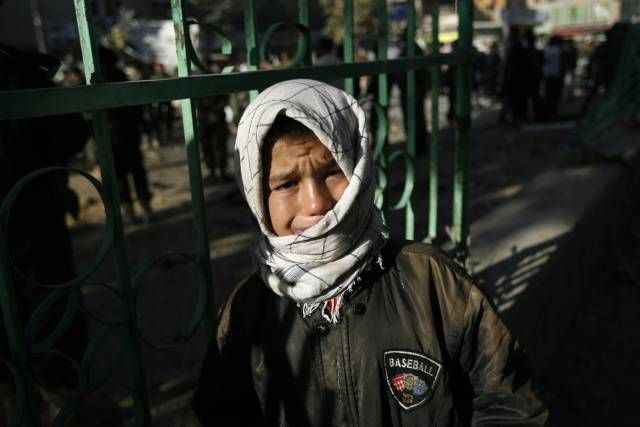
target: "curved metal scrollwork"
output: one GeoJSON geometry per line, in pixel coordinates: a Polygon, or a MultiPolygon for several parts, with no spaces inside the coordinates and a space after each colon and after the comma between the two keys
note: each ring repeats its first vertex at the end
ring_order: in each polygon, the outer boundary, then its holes
{"type": "Polygon", "coordinates": [[[53,387],[52,385],[47,383],[46,379],[40,377],[37,372],[33,371],[33,378],[36,384],[42,389],[65,398],[75,398],[81,396],[85,391],[87,384],[87,377],[86,373],[78,362],[63,352],[56,350],[47,350],[34,355],[30,359],[31,365],[36,365],[39,359],[49,359],[56,358],[64,360],[68,366],[72,367],[76,375],[76,389],[62,389],[53,387]]]}
{"type": "Polygon", "coordinates": [[[105,232],[102,244],[93,262],[74,278],[66,282],[58,284],[46,284],[35,281],[23,273],[13,260],[10,253],[7,251],[9,261],[16,275],[22,280],[31,285],[38,286],[44,288],[56,289],[72,287],[84,281],[99,268],[112,246],[114,233],[114,216],[117,210],[111,203],[110,198],[106,196],[105,190],[101,183],[94,177],[88,173],[79,169],[68,167],[55,166],[39,169],[30,173],[19,180],[11,190],[0,207],[0,225],[3,229],[3,235],[8,236],[7,229],[11,210],[13,207],[18,196],[29,183],[42,175],[52,172],[60,172],[65,171],[77,173],[85,178],[91,183],[98,193],[105,208],[105,232]]]}
{"type": "MultiPolygon", "coordinates": [[[[187,27],[195,25],[212,32],[221,42],[221,53],[225,55],[230,55],[232,52],[232,44],[230,39],[221,28],[215,25],[207,23],[200,23],[196,20],[192,18],[186,19],[187,27]]],[[[203,73],[212,73],[208,66],[202,62],[195,49],[189,33],[189,36],[185,37],[185,44],[188,58],[191,63],[203,73]]],[[[221,73],[231,73],[234,69],[234,65],[228,65],[222,69],[221,73]]]]}
{"type": "MultiPolygon", "coordinates": [[[[20,282],[33,287],[46,289],[50,291],[35,307],[27,320],[22,337],[23,341],[15,344],[24,346],[26,368],[24,372],[8,359],[0,356],[0,359],[13,375],[16,391],[16,425],[22,425],[29,399],[23,375],[28,374],[35,385],[51,393],[73,401],[87,394],[93,388],[99,388],[105,384],[117,363],[113,364],[107,375],[102,377],[98,383],[91,382],[88,374],[93,360],[108,333],[118,326],[125,324],[130,320],[128,315],[111,322],[94,315],[82,304],[81,289],[85,286],[100,286],[112,292],[126,313],[126,304],[119,292],[111,286],[104,284],[87,283],[88,279],[101,267],[113,244],[115,226],[113,217],[118,213],[101,182],[87,172],[72,167],[53,166],[36,170],[22,177],[10,190],[0,207],[0,233],[3,237],[0,241],[8,270],[2,272],[5,278],[16,277],[20,282]],[[103,240],[95,257],[82,271],[73,278],[65,282],[55,284],[38,282],[23,272],[14,260],[9,249],[8,236],[12,210],[20,195],[32,181],[48,173],[74,172],[88,180],[98,193],[105,210],[105,220],[103,240]],[[103,335],[88,341],[81,361],[54,348],[61,338],[70,331],[75,319],[81,313],[86,313],[99,322],[107,325],[108,329],[103,335]],[[56,360],[74,371],[75,387],[63,389],[50,384],[37,367],[56,360]],[[46,329],[46,336],[39,338],[39,331],[46,329]],[[65,305],[61,312],[56,311],[61,304],[65,305]],[[56,324],[49,324],[53,319],[56,324]]],[[[56,418],[54,425],[64,425],[72,410],[62,410],[56,418]]],[[[124,347],[118,359],[121,360],[125,352],[124,347]]],[[[16,335],[9,339],[21,341],[16,335]]],[[[11,286],[11,281],[6,279],[5,284],[11,286]]],[[[17,304],[15,299],[8,304],[17,304]]]]}
{"type": "Polygon", "coordinates": [[[403,209],[409,205],[414,186],[414,163],[412,158],[406,151],[396,150],[389,155],[388,162],[388,166],[398,159],[403,159],[406,170],[406,174],[403,191],[397,203],[390,207],[390,209],[395,210],[403,209]]]}
{"type": "Polygon", "coordinates": [[[72,288],[53,291],[43,299],[31,315],[27,323],[25,330],[25,340],[27,347],[31,353],[40,353],[53,347],[65,334],[69,329],[79,308],[79,303],[80,297],[78,288],[72,288]],[[40,341],[37,341],[37,336],[38,328],[46,324],[47,319],[56,303],[63,298],[67,298],[67,303],[62,317],[49,335],[40,341]]]}
{"type": "Polygon", "coordinates": [[[25,380],[17,366],[8,359],[0,355],[0,362],[6,366],[13,378],[15,390],[16,398],[15,414],[16,426],[20,426],[25,414],[25,410],[29,405],[28,397],[27,393],[25,380]]]}
{"type": "MultiPolygon", "coordinates": [[[[92,372],[92,367],[97,355],[104,349],[103,347],[109,337],[113,334],[117,334],[117,328],[125,326],[124,325],[109,326],[95,338],[89,342],[81,363],[83,372],[88,373],[92,372]]],[[[112,355],[111,362],[107,369],[100,374],[97,378],[93,378],[87,374],[87,380],[85,394],[91,393],[107,384],[107,382],[112,375],[116,367],[119,366],[128,350],[126,346],[120,346],[117,353],[112,355]]]]}
{"type": "Polygon", "coordinates": [[[140,340],[152,348],[160,351],[173,349],[187,342],[194,334],[200,324],[204,321],[204,317],[206,313],[206,307],[209,296],[204,273],[196,257],[184,253],[172,252],[159,255],[147,261],[133,279],[133,285],[137,295],[141,285],[142,280],[149,271],[156,265],[170,257],[178,257],[191,263],[195,266],[199,276],[198,284],[197,303],[189,324],[184,327],[184,332],[179,341],[169,344],[158,344],[154,343],[149,339],[138,329],[138,335],[140,340]]]}
{"type": "Polygon", "coordinates": [[[268,48],[271,41],[277,32],[289,28],[293,28],[297,30],[300,38],[294,57],[287,68],[293,68],[304,65],[306,55],[311,46],[311,35],[309,29],[305,25],[295,22],[277,22],[269,27],[265,33],[259,48],[259,52],[261,61],[268,61],[268,48]]]}
{"type": "Polygon", "coordinates": [[[376,126],[375,133],[375,140],[373,143],[373,159],[377,166],[377,186],[374,201],[377,208],[382,210],[385,202],[384,196],[388,184],[387,169],[387,160],[384,151],[386,145],[388,134],[388,118],[385,109],[374,99],[364,98],[363,103],[369,102],[371,105],[371,117],[375,117],[376,126]]]}

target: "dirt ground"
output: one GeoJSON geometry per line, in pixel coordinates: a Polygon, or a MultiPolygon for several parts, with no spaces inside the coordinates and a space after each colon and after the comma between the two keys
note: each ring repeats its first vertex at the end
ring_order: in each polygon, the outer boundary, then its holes
{"type": "MultiPolygon", "coordinates": [[[[615,258],[603,272],[602,286],[582,296],[575,322],[575,329],[558,354],[543,385],[544,395],[559,425],[638,425],[629,422],[630,399],[625,399],[625,390],[637,390],[640,367],[636,356],[640,342],[633,326],[638,321],[639,277],[631,278],[619,265],[630,258],[615,258]]],[[[140,280],[137,292],[140,332],[151,345],[143,344],[142,349],[155,426],[197,426],[187,406],[207,344],[205,328],[201,326],[192,337],[184,337],[184,325],[190,320],[198,297],[195,273],[187,259],[169,255],[140,280]],[[159,350],[153,347],[185,341],[177,349],[159,350]]],[[[497,123],[498,105],[475,106],[471,147],[470,219],[475,220],[518,193],[533,176],[557,163],[577,161],[582,151],[572,143],[573,129],[567,128],[524,130],[497,123]]],[[[132,272],[138,271],[150,258],[169,252],[195,253],[195,247],[185,150],[176,131],[175,139],[158,148],[144,150],[156,220],[149,224],[129,225],[125,229],[127,254],[132,272]]],[[[221,304],[236,283],[252,271],[248,250],[257,235],[253,220],[233,182],[218,182],[204,178],[206,213],[216,305],[221,304]]],[[[78,269],[90,264],[104,238],[104,211],[97,193],[80,176],[71,176],[71,186],[79,196],[81,207],[79,219],[70,222],[78,269]]],[[[132,425],[132,401],[122,386],[120,392],[97,394],[89,399],[78,419],[92,420],[90,425],[132,425]]],[[[84,288],[83,296],[87,309],[103,320],[117,318],[118,302],[109,290],[115,279],[113,262],[110,255],[84,288]]],[[[445,102],[443,97],[440,154],[440,233],[446,237],[445,226],[450,222],[453,168],[453,136],[444,119],[445,102]]],[[[115,364],[112,382],[126,385],[133,369],[119,359],[121,342],[117,328],[106,328],[104,322],[89,320],[92,334],[108,331],[103,347],[92,368],[97,372],[106,372],[115,364]]],[[[416,177],[413,204],[416,220],[416,240],[425,237],[427,225],[427,157],[417,158],[416,177]]],[[[396,96],[392,100],[390,137],[393,148],[403,148],[402,122],[396,96]]],[[[390,203],[394,203],[404,184],[404,169],[399,166],[390,171],[390,203]]],[[[393,236],[402,237],[404,212],[390,212],[389,217],[393,236]]],[[[640,252],[640,223],[636,223],[629,246],[640,252]]],[[[566,105],[567,115],[576,105],[566,105]]]]}

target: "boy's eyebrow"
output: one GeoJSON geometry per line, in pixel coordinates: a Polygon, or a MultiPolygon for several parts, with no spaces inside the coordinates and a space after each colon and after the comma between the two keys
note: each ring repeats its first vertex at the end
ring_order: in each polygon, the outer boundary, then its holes
{"type": "Polygon", "coordinates": [[[286,180],[293,176],[294,175],[296,171],[296,167],[295,167],[290,168],[290,169],[270,175],[268,179],[269,182],[276,182],[286,180]]]}
{"type": "Polygon", "coordinates": [[[335,158],[332,157],[331,160],[330,160],[321,166],[321,168],[326,169],[330,169],[336,167],[340,168],[339,167],[339,165],[335,158]]]}
{"type": "MultiPolygon", "coordinates": [[[[268,178],[269,183],[285,181],[291,178],[297,171],[297,167],[293,166],[292,168],[274,174],[270,174],[268,178]]],[[[319,166],[319,170],[322,172],[335,168],[340,168],[336,160],[332,157],[329,161],[319,166]]]]}

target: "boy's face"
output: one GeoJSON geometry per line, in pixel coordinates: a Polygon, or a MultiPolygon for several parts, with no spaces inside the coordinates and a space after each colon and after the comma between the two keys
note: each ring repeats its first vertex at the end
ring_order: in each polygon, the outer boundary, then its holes
{"type": "Polygon", "coordinates": [[[301,233],[318,222],[326,212],[333,208],[342,195],[348,184],[347,179],[329,151],[314,135],[300,137],[285,136],[279,139],[270,147],[266,147],[264,155],[265,169],[265,199],[272,230],[277,236],[283,236],[301,233]]]}

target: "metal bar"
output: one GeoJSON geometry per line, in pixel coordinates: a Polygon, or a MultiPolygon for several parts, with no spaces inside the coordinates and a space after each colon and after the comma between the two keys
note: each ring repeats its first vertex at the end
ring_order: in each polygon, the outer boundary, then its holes
{"type": "MultiPolygon", "coordinates": [[[[408,70],[406,84],[406,102],[405,109],[407,116],[405,118],[407,138],[407,152],[413,158],[415,157],[416,149],[416,88],[415,70],[408,70]]],[[[407,57],[412,58],[416,56],[415,47],[415,7],[414,0],[407,0],[407,18],[406,41],[406,53],[407,57]]]]}
{"type": "MultiPolygon", "coordinates": [[[[389,74],[406,71],[407,68],[425,69],[437,64],[456,64],[462,62],[462,57],[454,54],[441,54],[422,57],[332,65],[319,67],[315,66],[292,69],[284,69],[210,75],[200,75],[187,77],[145,81],[116,82],[69,88],[56,88],[9,91],[0,92],[0,119],[14,119],[80,112],[144,104],[179,99],[196,98],[264,88],[280,81],[296,78],[308,78],[328,81],[347,76],[357,77],[367,75],[389,74]]],[[[91,75],[90,69],[86,74],[91,75]]]]}
{"type": "MultiPolygon", "coordinates": [[[[205,282],[205,287],[208,291],[208,303],[207,308],[209,315],[205,317],[207,329],[210,335],[214,333],[215,309],[214,293],[210,260],[210,253],[208,233],[206,222],[206,213],[203,189],[198,133],[196,122],[196,109],[192,99],[182,99],[181,104],[184,140],[187,156],[192,206],[193,222],[197,251],[198,264],[202,271],[205,282]]],[[[176,50],[178,62],[178,76],[187,78],[190,74],[190,61],[188,56],[186,40],[189,35],[184,13],[182,0],[171,0],[172,14],[176,36],[176,50]]]]}
{"type": "MultiPolygon", "coordinates": [[[[388,45],[388,28],[387,7],[386,0],[376,0],[376,7],[379,27],[378,32],[377,57],[378,61],[387,61],[388,45]]],[[[388,90],[388,73],[378,73],[378,104],[385,109],[385,114],[389,103],[388,100],[389,95],[388,90]]]]}
{"type": "MultiPolygon", "coordinates": [[[[134,387],[139,396],[143,417],[143,425],[150,425],[150,418],[149,405],[144,368],[139,343],[136,339],[137,321],[135,303],[135,296],[131,281],[131,275],[127,259],[127,254],[120,212],[116,209],[114,213],[114,234],[113,247],[118,285],[126,301],[129,326],[127,336],[127,343],[130,350],[134,387]]],[[[119,207],[120,203],[113,159],[107,114],[106,110],[93,111],[92,120],[98,160],[103,184],[106,191],[105,196],[110,199],[112,206],[119,207]]],[[[102,80],[97,49],[93,32],[94,27],[91,6],[91,1],[79,0],[74,0],[84,66],[87,71],[85,76],[87,85],[90,86],[102,80]]]]}
{"type": "MultiPolygon", "coordinates": [[[[374,148],[374,158],[378,166],[377,175],[377,187],[376,205],[383,213],[383,217],[386,208],[387,173],[387,166],[386,149],[388,141],[388,106],[389,102],[388,83],[388,76],[385,72],[376,76],[371,74],[370,79],[377,78],[377,94],[373,94],[373,103],[371,116],[376,118],[375,128],[371,131],[375,135],[374,148]]],[[[383,61],[387,59],[388,39],[388,35],[387,24],[388,26],[386,0],[376,0],[376,14],[378,23],[377,34],[377,59],[383,61]]]]}
{"type": "MultiPolygon", "coordinates": [[[[354,19],[353,0],[344,0],[344,8],[343,12],[344,20],[344,41],[343,46],[344,50],[343,55],[343,63],[350,64],[354,62],[354,55],[353,32],[354,19]]],[[[355,97],[355,91],[354,78],[351,76],[345,78],[345,91],[355,97]]]]}
{"type": "MultiPolygon", "coordinates": [[[[255,0],[244,0],[244,20],[245,42],[248,70],[254,71],[259,69],[259,48],[257,38],[257,32],[255,8],[255,0]]],[[[250,99],[253,100],[259,93],[255,90],[250,90],[250,99]]]]}
{"type": "MultiPolygon", "coordinates": [[[[415,161],[416,147],[416,101],[416,79],[415,75],[416,71],[411,69],[407,71],[406,80],[406,98],[405,112],[407,116],[405,119],[407,139],[406,144],[406,150],[412,162],[415,161]]],[[[406,50],[407,57],[412,58],[416,57],[415,44],[415,0],[408,0],[406,5],[407,9],[406,50]]],[[[412,241],[415,237],[415,217],[411,200],[410,198],[405,209],[405,238],[412,241]]],[[[413,170],[407,170],[405,179],[413,182],[415,178],[413,170]]],[[[418,143],[425,143],[423,141],[418,143]]]]}
{"type": "MultiPolygon", "coordinates": [[[[429,199],[428,230],[427,237],[429,241],[433,241],[437,237],[438,215],[438,151],[439,129],[439,113],[440,83],[440,66],[436,65],[431,68],[431,125],[430,148],[429,171],[429,199]]],[[[431,53],[439,53],[439,4],[435,1],[432,6],[432,44],[431,53]]]]}
{"type": "MultiPolygon", "coordinates": [[[[310,0],[298,0],[298,22],[308,28],[310,28],[309,2],[310,0]]],[[[311,51],[312,51],[310,44],[305,52],[303,64],[307,66],[312,65],[311,51]]],[[[298,40],[298,47],[305,42],[303,40],[298,40]]]]}
{"type": "Polygon", "coordinates": [[[464,59],[456,68],[456,81],[455,104],[456,122],[455,135],[453,217],[453,224],[454,240],[457,247],[457,253],[466,258],[468,234],[468,202],[469,153],[471,118],[470,113],[471,78],[472,44],[472,19],[473,9],[470,0],[460,0],[458,4],[459,36],[457,48],[464,59]]]}

